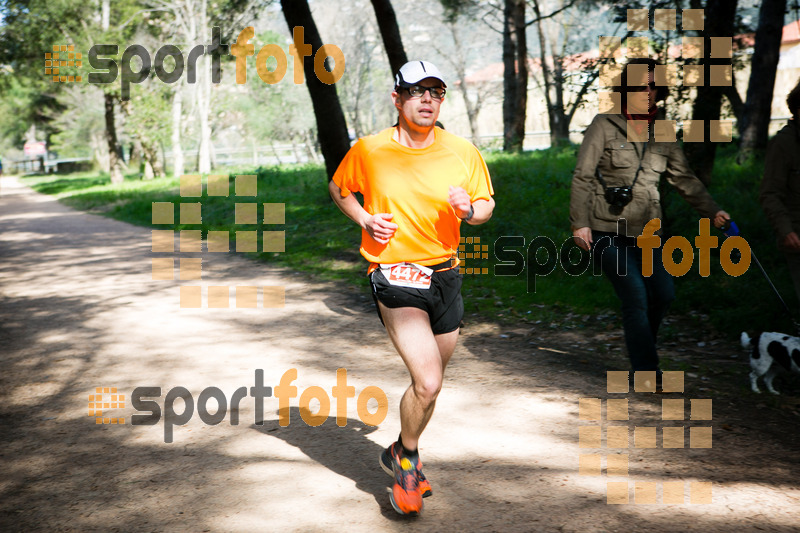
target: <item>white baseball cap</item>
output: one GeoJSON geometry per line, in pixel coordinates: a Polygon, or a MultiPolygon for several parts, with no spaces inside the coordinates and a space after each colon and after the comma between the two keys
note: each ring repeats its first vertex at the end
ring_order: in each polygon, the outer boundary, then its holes
{"type": "Polygon", "coordinates": [[[395,86],[401,87],[405,87],[413,85],[426,78],[435,78],[442,82],[442,86],[446,88],[446,84],[442,75],[437,67],[428,61],[410,61],[402,66],[397,73],[395,77],[395,86]]]}

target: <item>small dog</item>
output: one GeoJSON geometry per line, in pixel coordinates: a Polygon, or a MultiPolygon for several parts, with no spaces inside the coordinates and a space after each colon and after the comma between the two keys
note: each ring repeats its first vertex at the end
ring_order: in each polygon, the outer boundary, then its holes
{"type": "Polygon", "coordinates": [[[752,370],[749,376],[753,392],[760,393],[757,383],[759,377],[764,376],[764,383],[771,394],[780,394],[772,387],[772,382],[778,371],[777,364],[789,371],[800,373],[800,338],[776,332],[765,332],[757,335],[753,341],[744,331],[741,335],[741,343],[744,348],[753,348],[750,357],[750,363],[752,370]]]}

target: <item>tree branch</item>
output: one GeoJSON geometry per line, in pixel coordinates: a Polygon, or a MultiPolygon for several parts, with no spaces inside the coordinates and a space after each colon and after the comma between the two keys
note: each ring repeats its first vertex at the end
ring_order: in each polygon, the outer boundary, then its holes
{"type": "MultiPolygon", "coordinates": [[[[526,23],[526,27],[531,25],[547,19],[552,18],[564,11],[570,8],[576,4],[578,0],[570,0],[570,2],[553,12],[547,15],[536,15],[538,17],[526,23]]],[[[538,11],[538,3],[534,0],[532,4],[530,0],[528,0],[527,4],[534,8],[538,11]]]]}
{"type": "Polygon", "coordinates": [[[744,110],[744,103],[735,85],[722,87],[722,92],[729,102],[738,123],[741,121],[742,114],[744,110]]]}
{"type": "Polygon", "coordinates": [[[567,114],[567,124],[571,123],[573,117],[582,102],[583,98],[586,94],[596,78],[599,76],[599,69],[594,69],[581,87],[570,107],[570,108],[567,114]]]}
{"type": "Polygon", "coordinates": [[[121,24],[118,28],[120,30],[124,29],[124,28],[140,15],[146,12],[154,12],[158,11],[165,12],[170,12],[170,9],[160,8],[155,8],[151,9],[147,9],[141,10],[133,14],[128,20],[121,24]]]}

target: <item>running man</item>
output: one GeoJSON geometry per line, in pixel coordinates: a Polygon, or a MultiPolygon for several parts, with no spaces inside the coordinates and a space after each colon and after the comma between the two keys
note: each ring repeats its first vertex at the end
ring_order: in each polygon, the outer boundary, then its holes
{"type": "Polygon", "coordinates": [[[419,438],[431,417],[442,382],[445,368],[455,348],[464,311],[457,257],[461,221],[476,225],[488,221],[494,208],[493,191],[487,167],[478,150],[468,141],[435,126],[446,91],[445,79],[434,65],[426,61],[411,61],[399,69],[391,96],[399,114],[397,126],[361,139],[350,149],[329,184],[331,196],[341,210],[362,228],[361,254],[371,263],[368,270],[379,317],[411,376],[411,383],[400,403],[400,437],[380,455],[380,465],[396,479],[389,499],[397,513],[415,515],[423,509],[422,497],[432,495],[430,484],[422,473],[418,449],[419,438]],[[365,198],[362,206],[351,192],[361,192],[365,198]]]}

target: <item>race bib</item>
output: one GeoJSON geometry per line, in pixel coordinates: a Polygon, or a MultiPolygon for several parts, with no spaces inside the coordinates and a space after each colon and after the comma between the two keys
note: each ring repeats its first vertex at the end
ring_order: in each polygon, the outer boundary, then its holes
{"type": "Polygon", "coordinates": [[[381,270],[384,276],[391,285],[410,288],[421,289],[430,289],[431,277],[433,270],[413,263],[400,263],[389,265],[381,265],[381,270]]]}

